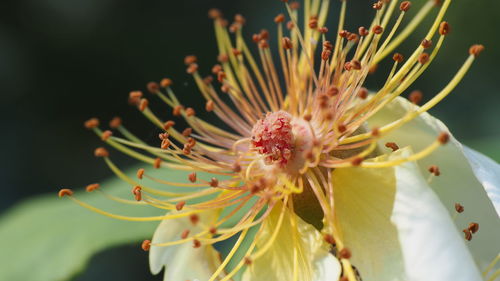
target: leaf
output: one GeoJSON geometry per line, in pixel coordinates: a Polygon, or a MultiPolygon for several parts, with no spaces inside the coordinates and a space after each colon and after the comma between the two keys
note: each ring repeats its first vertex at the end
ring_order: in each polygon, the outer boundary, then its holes
{"type": "MultiPolygon", "coordinates": [[[[137,248],[140,252],[140,241],[150,238],[159,222],[132,222],[115,220],[89,211],[79,206],[68,198],[58,198],[56,193],[25,201],[12,209],[0,218],[0,280],[46,281],[67,280],[77,273],[83,270],[92,255],[107,248],[137,241],[137,248]]],[[[75,192],[76,197],[90,204],[114,213],[135,216],[163,215],[164,211],[147,206],[132,205],[114,202],[95,192],[91,193],[75,192]]],[[[107,193],[128,199],[132,199],[131,186],[116,178],[102,182],[101,189],[107,193]]],[[[154,170],[148,174],[160,174],[172,181],[186,179],[185,173],[166,170],[154,170]]],[[[128,174],[134,174],[135,169],[128,174]]]]}

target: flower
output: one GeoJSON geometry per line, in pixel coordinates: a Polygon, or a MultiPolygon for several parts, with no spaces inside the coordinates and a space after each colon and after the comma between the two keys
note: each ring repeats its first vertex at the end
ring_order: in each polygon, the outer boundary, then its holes
{"type": "MultiPolygon", "coordinates": [[[[163,121],[149,108],[149,102],[140,90],[131,92],[128,100],[160,129],[160,147],[150,146],[125,128],[120,119],[114,118],[109,125],[123,136],[114,136],[112,131],[101,131],[98,119],[91,119],[84,124],[112,147],[157,169],[163,168],[179,170],[186,174],[186,180],[180,182],[155,177],[144,168],[137,170],[137,179],[131,178],[114,164],[105,148],[96,148],[95,155],[102,158],[114,173],[132,186],[133,202],[107,195],[110,199],[132,204],[146,204],[169,212],[165,215],[141,218],[113,214],[79,201],[69,189],[60,191],[82,206],[109,217],[134,221],[161,221],[152,239],[143,241],[142,248],[149,251],[152,273],[158,273],[165,267],[165,280],[350,280],[481,280],[479,266],[484,269],[499,251],[485,247],[500,236],[498,176],[487,169],[500,169],[497,164],[459,144],[444,125],[426,113],[456,87],[484,47],[473,45],[464,64],[442,91],[420,106],[422,93],[412,92],[409,102],[400,97],[434,60],[450,30],[449,24],[442,20],[451,1],[447,0],[439,5],[433,0],[426,3],[408,25],[395,36],[411,5],[410,1],[379,1],[372,5],[375,13],[370,28],[360,27],[355,34],[344,29],[347,1],[341,1],[338,32],[331,37],[325,25],[330,0],[304,2],[304,29],[299,28],[299,4],[284,2],[290,20],[286,25],[283,13],[275,18],[277,26],[278,60],[272,55],[270,33],[264,30],[252,37],[259,56],[254,56],[241,33],[246,20],[238,14],[231,26],[218,10],[211,10],[208,15],[214,20],[220,62],[211,69],[214,76],[201,77],[196,56],[187,56],[184,63],[206,101],[205,110],[214,114],[225,123],[226,130],[200,118],[194,108],[184,106],[174,93],[171,79],[148,83],[147,90],[167,104],[175,117],[182,117],[189,127],[180,129],[174,120],[163,121]],[[426,36],[407,59],[397,53],[393,55],[393,66],[381,88],[371,94],[364,87],[367,76],[412,33],[434,6],[439,10],[426,36]],[[181,188],[174,190],[151,187],[147,181],[181,188]],[[452,219],[449,214],[458,211],[467,214],[468,223],[461,218],[452,219]],[[389,24],[394,13],[400,13],[393,25],[389,24]],[[141,149],[155,158],[136,151],[141,149]],[[457,226],[464,229],[461,238],[457,226]],[[290,35],[285,37],[284,25],[290,35]],[[470,246],[464,242],[473,239],[470,246]]],[[[98,185],[90,185],[88,191],[96,190],[98,185]]]]}

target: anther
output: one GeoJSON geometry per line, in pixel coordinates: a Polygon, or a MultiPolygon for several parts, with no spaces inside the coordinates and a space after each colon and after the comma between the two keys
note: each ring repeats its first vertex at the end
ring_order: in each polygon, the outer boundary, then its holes
{"type": "Polygon", "coordinates": [[[217,57],[217,61],[223,64],[229,61],[229,56],[226,54],[221,54],[217,57]]]}
{"type": "Polygon", "coordinates": [[[274,18],[274,22],[276,23],[280,23],[284,22],[285,18],[284,14],[280,14],[278,15],[274,18]]]}
{"type": "Polygon", "coordinates": [[[384,145],[388,148],[392,149],[393,151],[393,152],[398,150],[399,148],[399,146],[394,142],[388,142],[384,145]]]}
{"type": "Polygon", "coordinates": [[[244,25],[246,23],[246,19],[240,14],[236,14],[234,17],[234,21],[239,24],[242,25],[244,25]]]}
{"type": "Polygon", "coordinates": [[[106,141],[111,137],[113,133],[111,132],[113,131],[107,130],[103,132],[101,136],[101,140],[106,141]]]}
{"type": "Polygon", "coordinates": [[[472,234],[470,230],[469,229],[465,229],[463,230],[464,236],[464,237],[467,241],[471,241],[472,237],[472,234]]]}
{"type": "Polygon", "coordinates": [[[450,137],[448,133],[444,132],[442,132],[438,137],[438,141],[442,144],[444,145],[445,144],[448,142],[450,137]]]}
{"type": "Polygon", "coordinates": [[[183,130],[182,135],[185,137],[189,137],[192,133],[193,129],[192,131],[192,128],[187,128],[183,130]]]}
{"type": "Polygon", "coordinates": [[[139,106],[139,110],[142,111],[143,111],[148,107],[149,103],[150,102],[146,99],[145,98],[141,99],[139,106]]]}
{"type": "Polygon", "coordinates": [[[296,10],[300,8],[300,3],[297,1],[293,1],[295,2],[291,2],[289,5],[292,10],[296,10]]]}
{"type": "Polygon", "coordinates": [[[175,123],[175,122],[171,120],[170,120],[166,122],[165,122],[163,126],[166,131],[167,129],[167,131],[176,124],[175,123]]]}
{"type": "Polygon", "coordinates": [[[244,260],[244,264],[247,265],[251,265],[252,263],[252,259],[249,257],[245,257],[244,260]]]}
{"type": "Polygon", "coordinates": [[[473,234],[477,232],[479,229],[479,224],[474,222],[471,222],[469,225],[468,230],[470,230],[473,234]]]}
{"type": "Polygon", "coordinates": [[[151,241],[149,240],[144,240],[142,243],[141,248],[145,251],[149,251],[151,246],[151,241]]]}
{"type": "Polygon", "coordinates": [[[418,59],[419,63],[423,65],[427,63],[428,62],[430,58],[429,54],[424,52],[425,53],[420,54],[419,58],[418,59]]]}
{"type": "Polygon", "coordinates": [[[469,50],[469,54],[470,54],[476,57],[483,51],[485,47],[484,46],[479,44],[474,44],[476,45],[471,46],[469,50]]]}
{"type": "Polygon", "coordinates": [[[326,27],[320,27],[322,28],[318,28],[318,30],[321,34],[325,34],[328,33],[329,29],[326,27]]]}
{"type": "Polygon", "coordinates": [[[359,89],[358,94],[357,94],[359,98],[364,99],[366,99],[368,97],[368,93],[369,93],[367,89],[363,87],[359,89]]]}
{"type": "Polygon", "coordinates": [[[181,110],[182,112],[183,107],[182,105],[178,105],[174,107],[173,110],[172,114],[175,116],[180,116],[181,114],[181,110]]]}
{"type": "Polygon", "coordinates": [[[192,174],[191,172],[188,176],[189,181],[193,183],[196,182],[197,179],[197,175],[194,171],[192,174]]]}
{"type": "Polygon", "coordinates": [[[195,239],[193,241],[193,248],[200,248],[201,246],[201,242],[199,240],[195,239]]]}
{"type": "Polygon", "coordinates": [[[190,64],[187,69],[186,72],[189,74],[193,74],[197,72],[198,70],[198,64],[194,63],[192,64],[190,64]]]}
{"type": "Polygon", "coordinates": [[[287,24],[287,28],[288,30],[292,30],[295,26],[294,22],[292,21],[288,21],[287,24]]]}
{"type": "Polygon", "coordinates": [[[195,110],[193,108],[189,107],[190,108],[187,108],[185,112],[188,117],[194,116],[195,114],[195,110]]]}
{"type": "Polygon", "coordinates": [[[232,51],[232,52],[234,56],[238,56],[242,54],[242,51],[241,51],[237,49],[233,48],[232,51]]]}
{"type": "Polygon", "coordinates": [[[323,50],[325,51],[322,51],[322,60],[327,61],[328,61],[331,55],[331,51],[327,50],[323,50]]]}
{"type": "Polygon", "coordinates": [[[372,30],[373,32],[374,33],[378,35],[382,33],[383,33],[384,30],[382,26],[378,25],[377,25],[375,26],[374,26],[372,30]]]}
{"type": "Polygon", "coordinates": [[[86,190],[87,192],[91,192],[99,188],[101,186],[97,183],[93,183],[95,184],[90,184],[86,186],[86,190]]]}
{"type": "Polygon", "coordinates": [[[141,201],[142,199],[142,188],[140,186],[136,186],[132,189],[132,193],[134,196],[136,201],[141,201]]]}
{"type": "Polygon", "coordinates": [[[371,130],[371,134],[372,136],[376,137],[380,136],[380,132],[379,128],[376,127],[371,130]]]}
{"type": "Polygon", "coordinates": [[[233,172],[238,173],[242,171],[242,167],[241,166],[239,163],[234,163],[232,166],[232,168],[233,172]]]}
{"type": "Polygon", "coordinates": [[[284,49],[288,50],[293,48],[293,45],[290,39],[291,38],[285,37],[283,38],[282,39],[282,44],[284,49]]]}
{"type": "Polygon", "coordinates": [[[449,26],[448,22],[444,21],[440,23],[439,31],[440,35],[446,35],[450,33],[451,29],[450,24],[449,26]]]}
{"type": "Polygon", "coordinates": [[[226,78],[226,76],[225,72],[221,71],[217,73],[217,78],[220,83],[222,83],[226,78]]]}
{"type": "Polygon", "coordinates": [[[329,88],[327,92],[327,95],[331,97],[335,96],[339,94],[339,89],[335,86],[333,86],[329,88]]]}
{"type": "Polygon", "coordinates": [[[351,164],[354,166],[360,166],[363,161],[364,161],[363,157],[357,157],[355,158],[351,161],[351,164]]]}
{"type": "Polygon", "coordinates": [[[326,50],[328,50],[332,51],[333,49],[333,44],[329,41],[324,41],[323,44],[323,48],[326,50]]]}
{"type": "Polygon", "coordinates": [[[308,122],[311,121],[312,117],[312,115],[310,114],[305,114],[303,117],[304,120],[308,122]]]}
{"type": "Polygon", "coordinates": [[[114,117],[109,123],[110,128],[115,129],[116,129],[121,126],[122,122],[122,119],[119,117],[114,117]]]}
{"type": "Polygon", "coordinates": [[[67,196],[71,196],[73,195],[73,191],[70,189],[62,189],[58,192],[58,196],[61,197],[67,196]]]}
{"type": "Polygon", "coordinates": [[[165,78],[160,81],[160,86],[164,88],[166,88],[170,87],[173,83],[173,81],[172,80],[168,78],[165,78]]]}
{"type": "Polygon", "coordinates": [[[268,40],[269,38],[269,31],[265,29],[262,29],[259,34],[261,40],[268,40]]]}
{"type": "Polygon", "coordinates": [[[437,165],[433,165],[429,167],[428,170],[430,173],[436,176],[440,176],[441,172],[440,174],[440,170],[438,166],[437,165]]]}
{"type": "Polygon", "coordinates": [[[209,230],[209,232],[213,235],[217,234],[217,228],[213,227],[210,227],[209,230]]]}
{"type": "Polygon", "coordinates": [[[181,234],[181,239],[186,239],[189,235],[190,231],[189,229],[185,229],[181,234]]]}
{"type": "Polygon", "coordinates": [[[335,245],[336,243],[334,237],[330,234],[325,234],[323,237],[325,241],[326,242],[331,245],[335,245]]]}
{"type": "Polygon", "coordinates": [[[409,100],[414,104],[419,105],[423,98],[423,94],[422,92],[418,90],[415,90],[411,92],[409,96],[409,100]]]}
{"type": "Polygon", "coordinates": [[[203,81],[205,85],[209,86],[213,81],[214,80],[212,76],[206,76],[203,80],[203,81]]]}
{"type": "Polygon", "coordinates": [[[309,21],[309,28],[314,29],[316,29],[318,26],[318,20],[315,18],[311,18],[309,21]]]}
{"type": "Polygon", "coordinates": [[[175,207],[177,211],[181,211],[184,207],[186,203],[186,201],[181,201],[177,203],[175,207]]]}
{"type": "Polygon", "coordinates": [[[153,166],[155,169],[159,169],[161,166],[162,161],[161,158],[156,158],[154,161],[153,166]]]}
{"type": "Polygon", "coordinates": [[[410,8],[411,6],[411,2],[409,1],[403,1],[400,5],[400,10],[404,12],[407,12],[410,8]]]}
{"type": "Polygon", "coordinates": [[[403,55],[399,53],[395,53],[393,56],[393,60],[398,63],[400,63],[404,61],[404,57],[403,55]]]}
{"type": "Polygon", "coordinates": [[[138,179],[143,179],[144,173],[145,173],[145,169],[141,168],[137,171],[136,175],[138,179]]]}
{"type": "Polygon", "coordinates": [[[339,32],[339,36],[343,38],[346,38],[348,36],[349,32],[347,30],[343,30],[339,32]]]}
{"type": "Polygon", "coordinates": [[[212,178],[210,182],[210,186],[213,187],[218,187],[219,183],[218,179],[216,178],[212,178]]]}
{"type": "Polygon", "coordinates": [[[224,93],[229,93],[230,91],[230,87],[226,84],[225,84],[221,86],[221,91],[224,93]]]}
{"type": "Polygon", "coordinates": [[[96,148],[94,152],[94,156],[97,157],[107,157],[109,156],[109,152],[104,148],[102,147],[98,147],[100,148],[96,148]]]}
{"type": "Polygon", "coordinates": [[[131,91],[129,94],[129,99],[134,100],[139,100],[143,97],[143,93],[140,91],[131,91]]]}
{"type": "Polygon", "coordinates": [[[372,64],[369,69],[369,73],[368,71],[369,74],[374,74],[378,68],[378,64],[372,64]]]}
{"type": "Polygon", "coordinates": [[[464,206],[459,203],[455,203],[455,209],[457,213],[462,213],[464,210],[464,206]]]}
{"type": "Polygon", "coordinates": [[[339,257],[342,259],[349,259],[353,256],[352,255],[349,249],[347,248],[343,248],[339,253],[339,257]]]}
{"type": "Polygon", "coordinates": [[[338,126],[338,130],[340,133],[344,133],[347,129],[345,125],[341,124],[339,125],[338,126]]]}
{"type": "Polygon", "coordinates": [[[379,10],[382,8],[383,4],[383,2],[381,1],[377,1],[379,2],[374,3],[372,7],[374,8],[372,9],[379,10]]]}
{"type": "Polygon", "coordinates": [[[185,57],[184,61],[185,65],[189,65],[193,64],[197,62],[197,57],[193,55],[189,55],[185,57]]]}
{"type": "Polygon", "coordinates": [[[220,10],[214,8],[209,10],[208,15],[210,19],[220,19],[222,16],[222,14],[220,10]]]}
{"type": "Polygon", "coordinates": [[[170,147],[171,143],[169,139],[163,139],[161,143],[161,149],[168,149],[170,147]]]}
{"type": "Polygon", "coordinates": [[[269,48],[269,44],[267,40],[261,40],[259,43],[259,48],[264,49],[265,49],[269,48]]]}
{"type": "Polygon", "coordinates": [[[159,91],[160,87],[158,83],[154,82],[149,82],[147,85],[147,87],[148,91],[152,94],[157,94],[159,91]]]}
{"type": "Polygon", "coordinates": [[[200,219],[198,215],[197,214],[193,214],[189,216],[189,219],[192,224],[195,225],[199,222],[200,219]]]}
{"type": "Polygon", "coordinates": [[[185,145],[184,143],[183,151],[182,149],[184,155],[190,155],[192,150],[192,148],[187,142],[185,145]]]}
{"type": "Polygon", "coordinates": [[[98,119],[96,118],[92,118],[84,122],[84,127],[87,129],[93,129],[98,127],[100,123],[98,119]]]}
{"type": "Polygon", "coordinates": [[[421,46],[425,49],[427,49],[431,47],[432,45],[432,40],[423,39],[421,43],[421,46]]]}
{"type": "Polygon", "coordinates": [[[347,41],[357,42],[359,39],[358,35],[354,33],[350,33],[347,38],[349,40],[347,41]]]}

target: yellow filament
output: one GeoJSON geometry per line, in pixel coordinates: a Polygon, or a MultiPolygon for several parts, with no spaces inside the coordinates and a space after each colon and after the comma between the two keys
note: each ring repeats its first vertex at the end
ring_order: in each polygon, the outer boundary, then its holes
{"type": "Polygon", "coordinates": [[[495,266],[500,260],[500,254],[498,254],[493,260],[486,268],[483,272],[483,276],[486,277],[489,273],[495,266]]]}

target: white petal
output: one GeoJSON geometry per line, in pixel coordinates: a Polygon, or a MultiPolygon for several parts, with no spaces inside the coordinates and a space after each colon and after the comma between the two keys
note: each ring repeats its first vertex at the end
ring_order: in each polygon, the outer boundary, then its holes
{"type": "Polygon", "coordinates": [[[337,258],[330,254],[326,254],[324,257],[316,262],[316,272],[315,281],[327,281],[336,280],[339,278],[341,271],[341,266],[337,258]]]}
{"type": "MultiPolygon", "coordinates": [[[[498,245],[498,237],[500,237],[500,222],[498,214],[492,202],[498,202],[499,187],[498,172],[494,172],[499,167],[479,156],[473,158],[471,153],[464,154],[463,146],[452,136],[449,143],[427,157],[417,162],[423,175],[428,175],[427,168],[432,165],[439,165],[441,172],[441,176],[434,178],[430,185],[441,201],[451,214],[455,215],[454,204],[459,203],[465,207],[465,212],[459,215],[455,221],[457,231],[462,235],[461,230],[467,227],[470,222],[477,222],[480,226],[479,232],[475,234],[471,242],[467,243],[477,263],[483,268],[494,259],[500,250],[493,245],[498,245]],[[474,163],[468,163],[473,159],[477,161],[474,163]]],[[[381,139],[382,148],[384,143],[394,141],[401,147],[410,146],[415,151],[419,151],[432,142],[440,132],[448,131],[447,127],[440,121],[429,114],[425,113],[381,139]]],[[[415,110],[415,106],[403,98],[398,98],[369,120],[369,126],[374,127],[380,127],[404,116],[407,112],[415,110]]]]}
{"type": "MultiPolygon", "coordinates": [[[[164,281],[204,280],[208,280],[214,271],[214,266],[219,262],[215,259],[216,255],[215,250],[210,246],[203,246],[199,248],[193,248],[192,243],[185,243],[180,245],[164,247],[152,246],[149,254],[150,266],[152,274],[158,274],[165,266],[164,281]]],[[[200,231],[199,227],[193,226],[190,222],[188,218],[179,218],[181,219],[168,220],[162,221],[156,230],[151,243],[162,243],[172,241],[179,240],[181,234],[185,229],[189,229],[193,233],[200,231]]],[[[210,214],[202,214],[200,217],[206,222],[209,218],[210,214]]]]}
{"type": "Polygon", "coordinates": [[[398,234],[401,245],[408,281],[439,281],[443,280],[468,281],[481,280],[480,274],[463,239],[456,230],[447,211],[420,173],[419,169],[415,163],[406,163],[396,167],[397,190],[392,219],[398,230],[398,234]]]}

